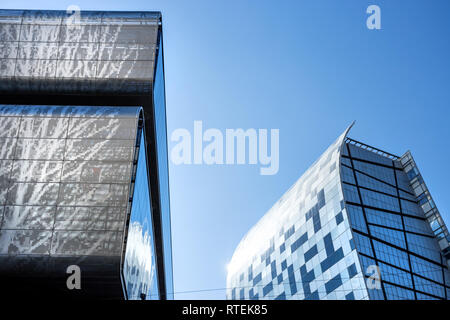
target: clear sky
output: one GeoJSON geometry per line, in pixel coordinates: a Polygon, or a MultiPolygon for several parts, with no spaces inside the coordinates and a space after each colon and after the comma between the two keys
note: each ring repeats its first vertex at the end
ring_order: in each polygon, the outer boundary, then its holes
{"type": "Polygon", "coordinates": [[[271,1],[255,0],[199,0],[127,1],[96,0],[46,1],[1,0],[1,8],[64,9],[73,3],[83,10],[160,10],[163,15],[168,130],[169,136],[177,127],[193,131],[193,120],[202,120],[204,128],[216,128],[225,132],[225,128],[274,128],[280,130],[280,166],[278,174],[271,176],[259,176],[259,167],[250,165],[232,166],[170,165],[170,175],[175,289],[177,299],[220,299],[225,297],[225,290],[213,290],[226,287],[226,265],[242,237],[339,135],[355,119],[356,123],[349,136],[393,153],[400,154],[410,149],[446,222],[450,226],[450,201],[448,189],[450,170],[446,170],[449,157],[450,79],[450,1],[314,0],[271,1]],[[366,9],[371,3],[381,7],[381,30],[367,30],[366,25],[366,9]]]}

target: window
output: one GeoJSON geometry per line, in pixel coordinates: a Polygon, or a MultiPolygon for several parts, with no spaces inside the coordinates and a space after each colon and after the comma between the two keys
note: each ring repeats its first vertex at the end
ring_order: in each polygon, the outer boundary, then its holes
{"type": "Polygon", "coordinates": [[[356,265],[354,263],[347,268],[349,275],[350,278],[353,278],[357,273],[356,265]]]}
{"type": "Polygon", "coordinates": [[[342,282],[341,275],[339,274],[327,282],[325,283],[326,293],[328,294],[335,290],[337,288],[342,285],[342,282]]]}
{"type": "Polygon", "coordinates": [[[343,223],[343,217],[342,212],[339,212],[336,216],[336,224],[339,225],[342,221],[343,223]]]}

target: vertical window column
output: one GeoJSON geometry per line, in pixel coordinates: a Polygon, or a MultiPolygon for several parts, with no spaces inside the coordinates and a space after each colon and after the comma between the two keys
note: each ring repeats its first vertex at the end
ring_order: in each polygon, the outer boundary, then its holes
{"type": "MultiPolygon", "coordinates": [[[[371,236],[370,228],[368,228],[368,223],[364,206],[363,200],[361,194],[360,187],[359,189],[358,179],[355,170],[354,163],[349,146],[350,145],[346,144],[347,151],[349,156],[352,169],[353,173],[353,175],[357,190],[359,199],[360,200],[361,208],[363,213],[364,219],[366,225],[373,254],[375,259],[375,263],[379,270],[379,265],[377,259],[378,261],[374,247],[373,240],[371,236]]],[[[381,287],[383,294],[384,299],[386,300],[386,294],[384,285],[382,281],[381,282],[381,287]]]]}

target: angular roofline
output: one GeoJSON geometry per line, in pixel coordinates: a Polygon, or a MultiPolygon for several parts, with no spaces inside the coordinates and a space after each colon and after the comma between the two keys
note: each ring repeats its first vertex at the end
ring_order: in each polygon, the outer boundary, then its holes
{"type": "MultiPolygon", "coordinates": [[[[238,259],[241,250],[243,250],[243,246],[246,244],[246,240],[252,239],[253,233],[257,231],[259,226],[265,224],[267,219],[270,219],[271,215],[277,206],[282,202],[286,195],[292,192],[293,188],[298,185],[301,180],[306,177],[309,170],[316,166],[319,160],[331,147],[336,146],[340,154],[345,143],[345,140],[350,130],[354,126],[355,121],[353,121],[335,141],[319,156],[283,194],[262,216],[244,235],[236,247],[233,253],[231,258],[228,263],[227,268],[227,283],[231,272],[231,273],[236,270],[230,268],[232,265],[232,263],[236,263],[236,259],[238,259]],[[336,145],[339,143],[338,147],[336,145]]],[[[339,161],[340,157],[336,160],[339,161]]],[[[254,252],[257,254],[257,251],[254,252]]]]}
{"type": "Polygon", "coordinates": [[[393,160],[399,160],[401,157],[388,152],[372,146],[351,138],[350,137],[346,137],[345,143],[349,143],[366,150],[370,151],[393,160]]]}

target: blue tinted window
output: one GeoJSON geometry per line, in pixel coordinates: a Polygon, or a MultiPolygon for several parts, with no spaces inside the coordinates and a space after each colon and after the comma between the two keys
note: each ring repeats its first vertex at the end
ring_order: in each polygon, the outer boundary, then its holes
{"type": "Polygon", "coordinates": [[[276,264],[274,260],[271,264],[271,273],[272,279],[276,278],[277,277],[276,264]]]}
{"type": "Polygon", "coordinates": [[[327,282],[325,283],[326,293],[329,294],[341,285],[342,285],[342,282],[341,275],[339,274],[327,282]]]}
{"type": "Polygon", "coordinates": [[[380,227],[371,225],[372,226],[369,226],[371,233],[372,236],[393,244],[400,247],[406,249],[405,236],[403,232],[385,228],[380,227]]]}
{"type": "Polygon", "coordinates": [[[327,257],[324,261],[321,262],[321,269],[323,273],[343,258],[344,256],[342,248],[339,248],[338,250],[334,252],[331,256],[327,257]]]}
{"type": "Polygon", "coordinates": [[[339,225],[342,221],[343,223],[343,217],[342,212],[339,212],[336,216],[336,224],[339,225]]]}
{"type": "Polygon", "coordinates": [[[262,274],[260,272],[253,280],[253,286],[254,286],[260,282],[262,278],[262,274]]]}
{"type": "Polygon", "coordinates": [[[333,243],[331,233],[328,233],[324,238],[324,242],[325,248],[327,255],[328,258],[330,256],[335,252],[333,243]]]}
{"type": "Polygon", "coordinates": [[[401,200],[401,202],[403,213],[423,218],[424,216],[422,209],[415,203],[405,200],[401,200]]]}
{"type": "Polygon", "coordinates": [[[393,169],[391,169],[372,164],[367,163],[356,160],[353,161],[355,169],[357,169],[374,177],[388,183],[392,185],[395,185],[395,178],[393,169]]]}
{"type": "Polygon", "coordinates": [[[405,227],[406,230],[418,233],[420,233],[428,235],[433,235],[430,226],[428,222],[422,220],[409,217],[404,217],[405,227]]]}
{"type": "Polygon", "coordinates": [[[357,247],[355,247],[355,243],[353,239],[353,238],[349,240],[349,242],[351,250],[353,250],[357,247]]]}
{"type": "Polygon", "coordinates": [[[351,292],[345,296],[345,299],[348,300],[355,300],[355,297],[353,292],[351,292]]]}
{"type": "Polygon", "coordinates": [[[324,189],[320,190],[318,194],[317,193],[318,205],[318,209],[321,209],[325,204],[325,199],[324,190],[322,190],[324,189]]]}
{"type": "Polygon", "coordinates": [[[273,287],[272,282],[270,282],[270,283],[266,285],[263,289],[263,295],[265,296],[270,292],[272,291],[273,287]]]}
{"type": "Polygon", "coordinates": [[[349,150],[350,148],[350,153],[353,158],[356,158],[378,163],[385,165],[392,166],[392,160],[389,159],[376,153],[351,144],[348,144],[349,150]]]}
{"type": "Polygon", "coordinates": [[[165,274],[167,295],[169,299],[173,299],[173,286],[172,263],[171,223],[170,214],[169,186],[168,167],[167,137],[166,122],[166,108],[165,95],[164,72],[163,59],[162,38],[162,34],[159,32],[159,46],[154,83],[153,97],[156,133],[156,139],[160,196],[161,215],[163,240],[165,274]]]}
{"type": "Polygon", "coordinates": [[[413,272],[429,279],[436,281],[443,284],[442,268],[439,266],[417,257],[412,255],[410,255],[411,263],[413,272]]]}
{"type": "Polygon", "coordinates": [[[309,294],[305,294],[305,296],[304,300],[319,300],[319,295],[317,290],[309,294]]]}
{"type": "Polygon", "coordinates": [[[288,275],[290,287],[291,295],[295,294],[297,293],[297,289],[294,272],[293,267],[291,264],[288,268],[288,275]]]}
{"type": "Polygon", "coordinates": [[[402,286],[412,288],[412,285],[411,274],[409,273],[393,267],[382,263],[379,263],[379,268],[381,276],[382,279],[392,283],[401,285],[402,286]]]}
{"type": "Polygon", "coordinates": [[[384,284],[384,286],[386,294],[388,300],[410,300],[415,299],[413,291],[394,286],[388,284],[384,284]]]}
{"type": "Polygon", "coordinates": [[[281,284],[283,280],[283,274],[281,273],[277,276],[277,280],[278,284],[281,284]]]}
{"type": "Polygon", "coordinates": [[[373,273],[369,272],[369,267],[372,266],[376,265],[376,264],[375,260],[369,258],[364,256],[360,255],[361,266],[363,271],[363,274],[366,276],[371,276],[372,274],[373,273]]]}
{"type": "Polygon", "coordinates": [[[357,189],[356,187],[351,185],[343,184],[343,188],[344,196],[345,200],[348,201],[355,203],[360,203],[360,201],[357,189]]]}
{"type": "Polygon", "coordinates": [[[308,240],[308,236],[307,233],[305,233],[291,245],[291,253],[292,253],[296,250],[308,240]]]}
{"type": "Polygon", "coordinates": [[[362,200],[365,205],[392,211],[399,212],[400,208],[399,206],[398,199],[394,197],[386,195],[376,192],[363,189],[360,189],[362,200]]]}
{"type": "Polygon", "coordinates": [[[365,233],[367,233],[367,229],[362,209],[361,207],[351,205],[347,205],[347,210],[352,228],[356,229],[365,233]]]}
{"type": "Polygon", "coordinates": [[[348,267],[348,269],[349,277],[352,278],[357,274],[357,269],[355,264],[353,263],[352,265],[348,267]]]}
{"type": "Polygon", "coordinates": [[[394,228],[401,229],[403,228],[401,216],[399,215],[388,213],[381,211],[370,209],[365,209],[366,216],[369,223],[372,223],[390,227],[394,228]]]}
{"type": "Polygon", "coordinates": [[[353,184],[355,184],[354,176],[353,171],[352,169],[345,166],[341,166],[342,181],[347,182],[353,184]]]}
{"type": "Polygon", "coordinates": [[[278,296],[274,299],[276,300],[286,300],[286,296],[284,292],[282,293],[278,296]]]}
{"type": "Polygon", "coordinates": [[[152,222],[150,198],[148,183],[147,167],[146,160],[146,153],[144,145],[144,135],[141,133],[135,184],[127,240],[127,244],[124,262],[124,276],[129,299],[140,299],[140,294],[146,294],[147,299],[159,299],[158,287],[156,269],[156,263],[152,222]]]}
{"type": "Polygon", "coordinates": [[[290,236],[294,234],[295,230],[295,226],[290,227],[286,232],[285,231],[284,237],[286,241],[290,236]]]}
{"type": "Polygon", "coordinates": [[[370,256],[373,256],[372,246],[368,237],[361,235],[357,233],[354,233],[354,238],[357,249],[360,252],[370,256]]]}
{"type": "Polygon", "coordinates": [[[408,257],[407,253],[405,252],[384,244],[375,240],[373,242],[376,255],[378,259],[389,263],[396,266],[400,267],[406,270],[409,270],[409,266],[408,257]]]}
{"type": "Polygon", "coordinates": [[[306,251],[304,255],[305,261],[306,262],[307,262],[311,259],[318,253],[317,247],[315,244],[314,246],[307,251],[306,251]]]}
{"type": "Polygon", "coordinates": [[[440,300],[439,298],[435,298],[424,294],[418,293],[417,294],[417,299],[420,300],[440,300]]]}
{"type": "Polygon", "coordinates": [[[364,174],[357,172],[356,174],[359,186],[390,194],[396,197],[397,193],[397,189],[387,184],[374,179],[364,174]]]}
{"type": "Polygon", "coordinates": [[[425,257],[438,263],[440,263],[441,256],[441,252],[439,247],[435,239],[427,237],[414,234],[407,233],[407,239],[410,252],[411,251],[425,257]]]}

